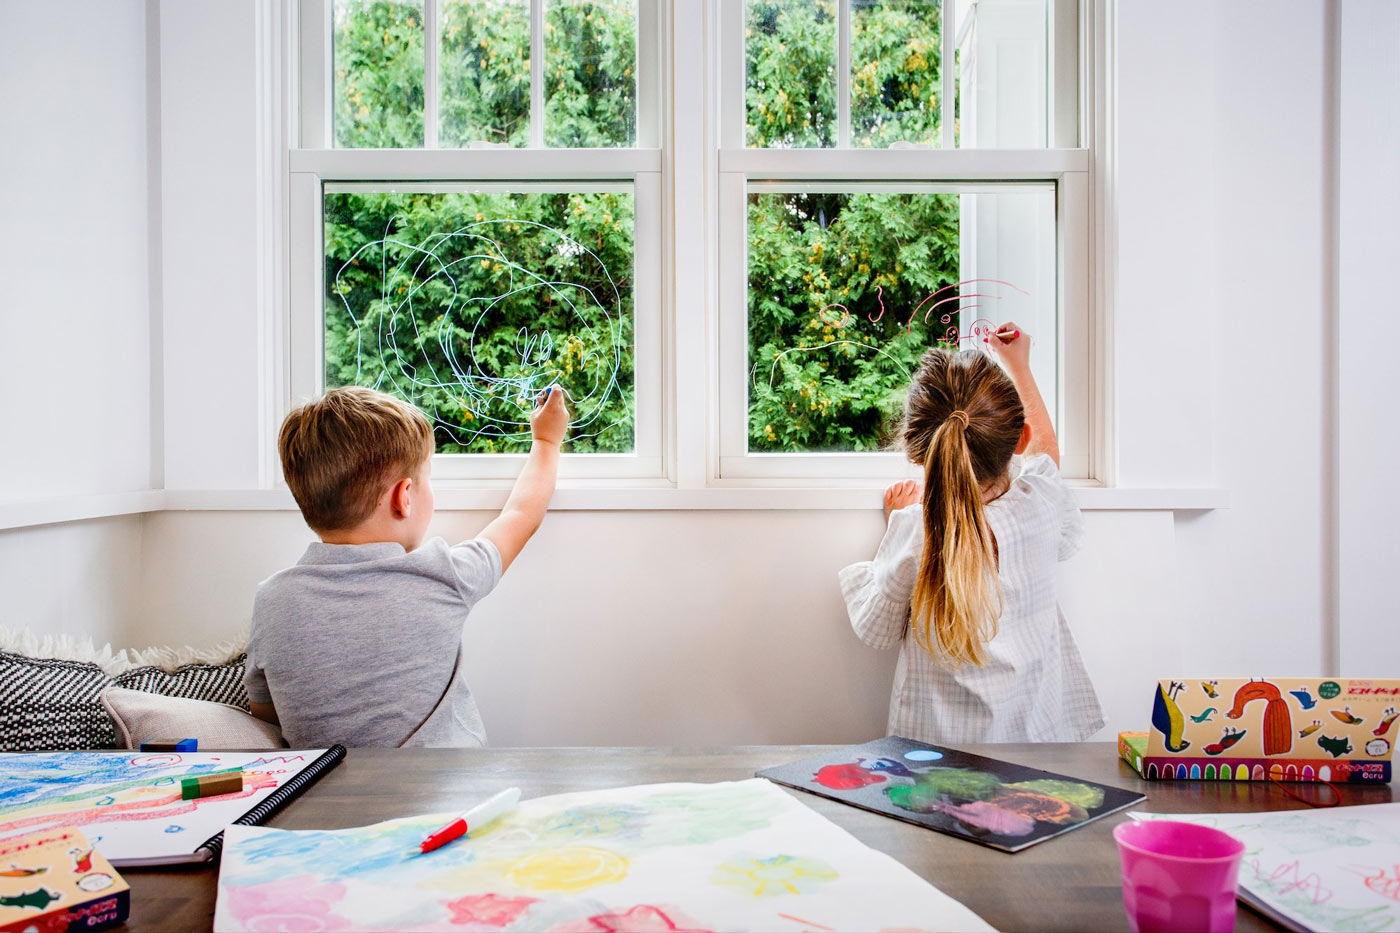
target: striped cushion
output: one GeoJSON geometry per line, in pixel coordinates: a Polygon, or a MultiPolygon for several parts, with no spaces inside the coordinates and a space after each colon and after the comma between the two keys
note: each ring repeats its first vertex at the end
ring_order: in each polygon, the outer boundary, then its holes
{"type": "Polygon", "coordinates": [[[0,751],[25,751],[120,748],[112,720],[97,699],[105,687],[115,686],[169,696],[215,701],[248,709],[248,699],[242,683],[246,653],[223,664],[196,663],[183,665],[171,671],[152,666],[134,668],[114,677],[92,662],[27,657],[21,654],[0,652],[0,751]]]}

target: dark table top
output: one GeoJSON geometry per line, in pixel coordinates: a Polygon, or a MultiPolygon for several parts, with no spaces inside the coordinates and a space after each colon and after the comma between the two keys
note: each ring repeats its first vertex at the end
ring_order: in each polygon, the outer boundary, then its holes
{"type": "MultiPolygon", "coordinates": [[[[525,797],[672,781],[715,782],[753,777],[754,771],[822,753],[824,746],[756,746],[704,748],[623,747],[616,748],[352,749],[343,763],[267,824],[286,829],[345,828],[418,813],[451,811],[510,784],[521,787],[525,797]]],[[[1127,930],[1113,827],[1126,819],[1126,810],[1018,853],[1008,854],[812,795],[788,791],[869,846],[889,854],[1001,930],[1127,930]]],[[[1145,782],[1117,758],[1113,743],[968,745],[967,751],[1142,792],[1149,796],[1139,809],[1164,813],[1279,810],[1304,807],[1270,782],[1145,782]]],[[[132,889],[131,930],[209,930],[215,901],[217,868],[205,866],[164,870],[124,869],[132,889]]],[[[1392,800],[1390,785],[1342,786],[1344,804],[1386,803],[1392,800]]],[[[1241,905],[1237,930],[1278,930],[1272,922],[1241,905]]],[[[1294,784],[1299,793],[1330,793],[1327,789],[1294,784]]]]}

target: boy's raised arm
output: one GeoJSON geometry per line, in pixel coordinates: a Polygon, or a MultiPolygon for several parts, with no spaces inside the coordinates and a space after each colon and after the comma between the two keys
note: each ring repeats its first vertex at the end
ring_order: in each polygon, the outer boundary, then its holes
{"type": "Polygon", "coordinates": [[[1048,454],[1058,468],[1060,461],[1058,442],[1049,413],[1034,379],[1029,360],[1031,337],[1015,323],[1009,322],[1002,325],[988,343],[1003,363],[1021,398],[1025,413],[1026,424],[1030,427],[1031,435],[1025,453],[1029,455],[1048,454]]]}
{"type": "Polygon", "coordinates": [[[492,542],[500,553],[502,574],[507,569],[542,522],[556,484],[560,450],[568,425],[569,416],[564,404],[564,391],[554,385],[542,395],[539,403],[531,415],[532,446],[526,462],[500,515],[483,529],[479,536],[492,542]]]}

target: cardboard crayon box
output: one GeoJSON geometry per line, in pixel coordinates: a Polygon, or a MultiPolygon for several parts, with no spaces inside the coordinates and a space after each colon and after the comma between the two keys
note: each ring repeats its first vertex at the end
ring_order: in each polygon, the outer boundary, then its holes
{"type": "Polygon", "coordinates": [[[1400,679],[1285,677],[1261,679],[1236,678],[1160,680],[1154,690],[1150,731],[1119,734],[1119,755],[1146,779],[1322,781],[1341,782],[1389,782],[1400,707],[1400,679]]]}
{"type": "Polygon", "coordinates": [[[0,840],[0,930],[6,933],[32,930],[50,933],[99,930],[125,923],[129,913],[129,887],[112,866],[88,842],[82,832],[72,828],[59,828],[0,840]]]}

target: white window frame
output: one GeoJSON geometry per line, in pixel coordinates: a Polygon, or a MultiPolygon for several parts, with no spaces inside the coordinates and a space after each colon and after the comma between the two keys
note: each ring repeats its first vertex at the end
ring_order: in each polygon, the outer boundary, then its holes
{"type": "MultiPolygon", "coordinates": [[[[628,454],[566,454],[561,458],[560,477],[601,484],[664,485],[666,478],[662,310],[662,165],[660,137],[661,0],[638,0],[637,145],[632,148],[565,149],[543,147],[543,0],[531,0],[531,148],[436,148],[438,114],[436,60],[440,0],[424,0],[426,149],[335,149],[332,137],[332,0],[300,0],[296,12],[297,87],[293,97],[298,118],[290,137],[299,144],[290,151],[287,166],[289,297],[287,408],[324,391],[324,295],[323,196],[327,185],[368,182],[385,191],[478,186],[565,189],[570,185],[603,182],[626,184],[634,194],[633,346],[634,449],[628,454]]],[[[433,456],[433,477],[447,482],[504,481],[518,475],[525,454],[440,454],[433,456]]]]}
{"type": "MultiPolygon", "coordinates": [[[[821,183],[940,182],[951,184],[1028,181],[1055,185],[1057,222],[1058,417],[1063,473],[1085,486],[1112,481],[1111,397],[1106,386],[1108,370],[1105,268],[1093,273],[1091,242],[1103,237],[1109,201],[1102,164],[1081,142],[1107,153],[1099,0],[1054,0],[1047,33],[1049,93],[1046,134],[1054,148],[990,149],[939,149],[748,149],[744,137],[743,0],[639,0],[637,147],[629,149],[338,149],[331,147],[331,0],[291,0],[287,32],[291,74],[285,169],[287,296],[282,376],[269,422],[275,424],[291,406],[321,391],[323,302],[322,191],[326,183],[369,181],[385,184],[629,181],[635,190],[635,453],[565,455],[558,505],[602,508],[853,507],[865,501],[862,491],[914,472],[901,456],[889,453],[748,454],[747,447],[747,356],[746,191],[748,179],[821,183]]],[[[452,503],[495,503],[468,491],[508,485],[523,459],[519,454],[435,456],[433,476],[461,489],[452,503]]],[[[944,35],[944,60],[974,32],[977,0],[943,0],[944,23],[954,8],[974,11],[944,35]]],[[[532,122],[540,118],[540,37],[532,39],[532,122]]],[[[434,30],[440,0],[425,0],[425,24],[434,30]]],[[[849,111],[838,124],[839,140],[850,140],[849,111]]],[[[943,100],[951,100],[952,69],[945,69],[943,100]]],[[[847,18],[845,42],[849,61],[849,1],[839,0],[847,18]]],[[[532,140],[542,140],[542,127],[532,125],[532,140]]]]}
{"type": "MultiPolygon", "coordinates": [[[[953,149],[953,120],[943,119],[942,149],[863,149],[850,147],[850,0],[838,0],[837,59],[837,145],[833,148],[773,149],[747,148],[745,134],[745,0],[719,0],[719,173],[718,452],[710,467],[712,486],[820,486],[865,484],[915,475],[915,468],[901,455],[894,453],[749,453],[748,448],[748,355],[747,194],[750,181],[808,181],[837,189],[864,182],[936,182],[954,185],[981,182],[1037,182],[1055,185],[1057,222],[1057,333],[1051,336],[1059,347],[1055,399],[1063,472],[1068,478],[1088,480],[1095,475],[1090,440],[1091,418],[1090,271],[1089,151],[1078,146],[1081,133],[1078,69],[1081,28],[1075,0],[1051,0],[1047,20],[1047,139],[1055,148],[1023,149],[953,149]]],[[[975,30],[976,3],[970,5],[959,28],[943,29],[943,62],[952,63],[957,42],[975,30]]],[[[953,101],[954,69],[944,67],[942,103],[953,101]]],[[[942,0],[943,24],[952,23],[957,0],[942,0]]]]}

